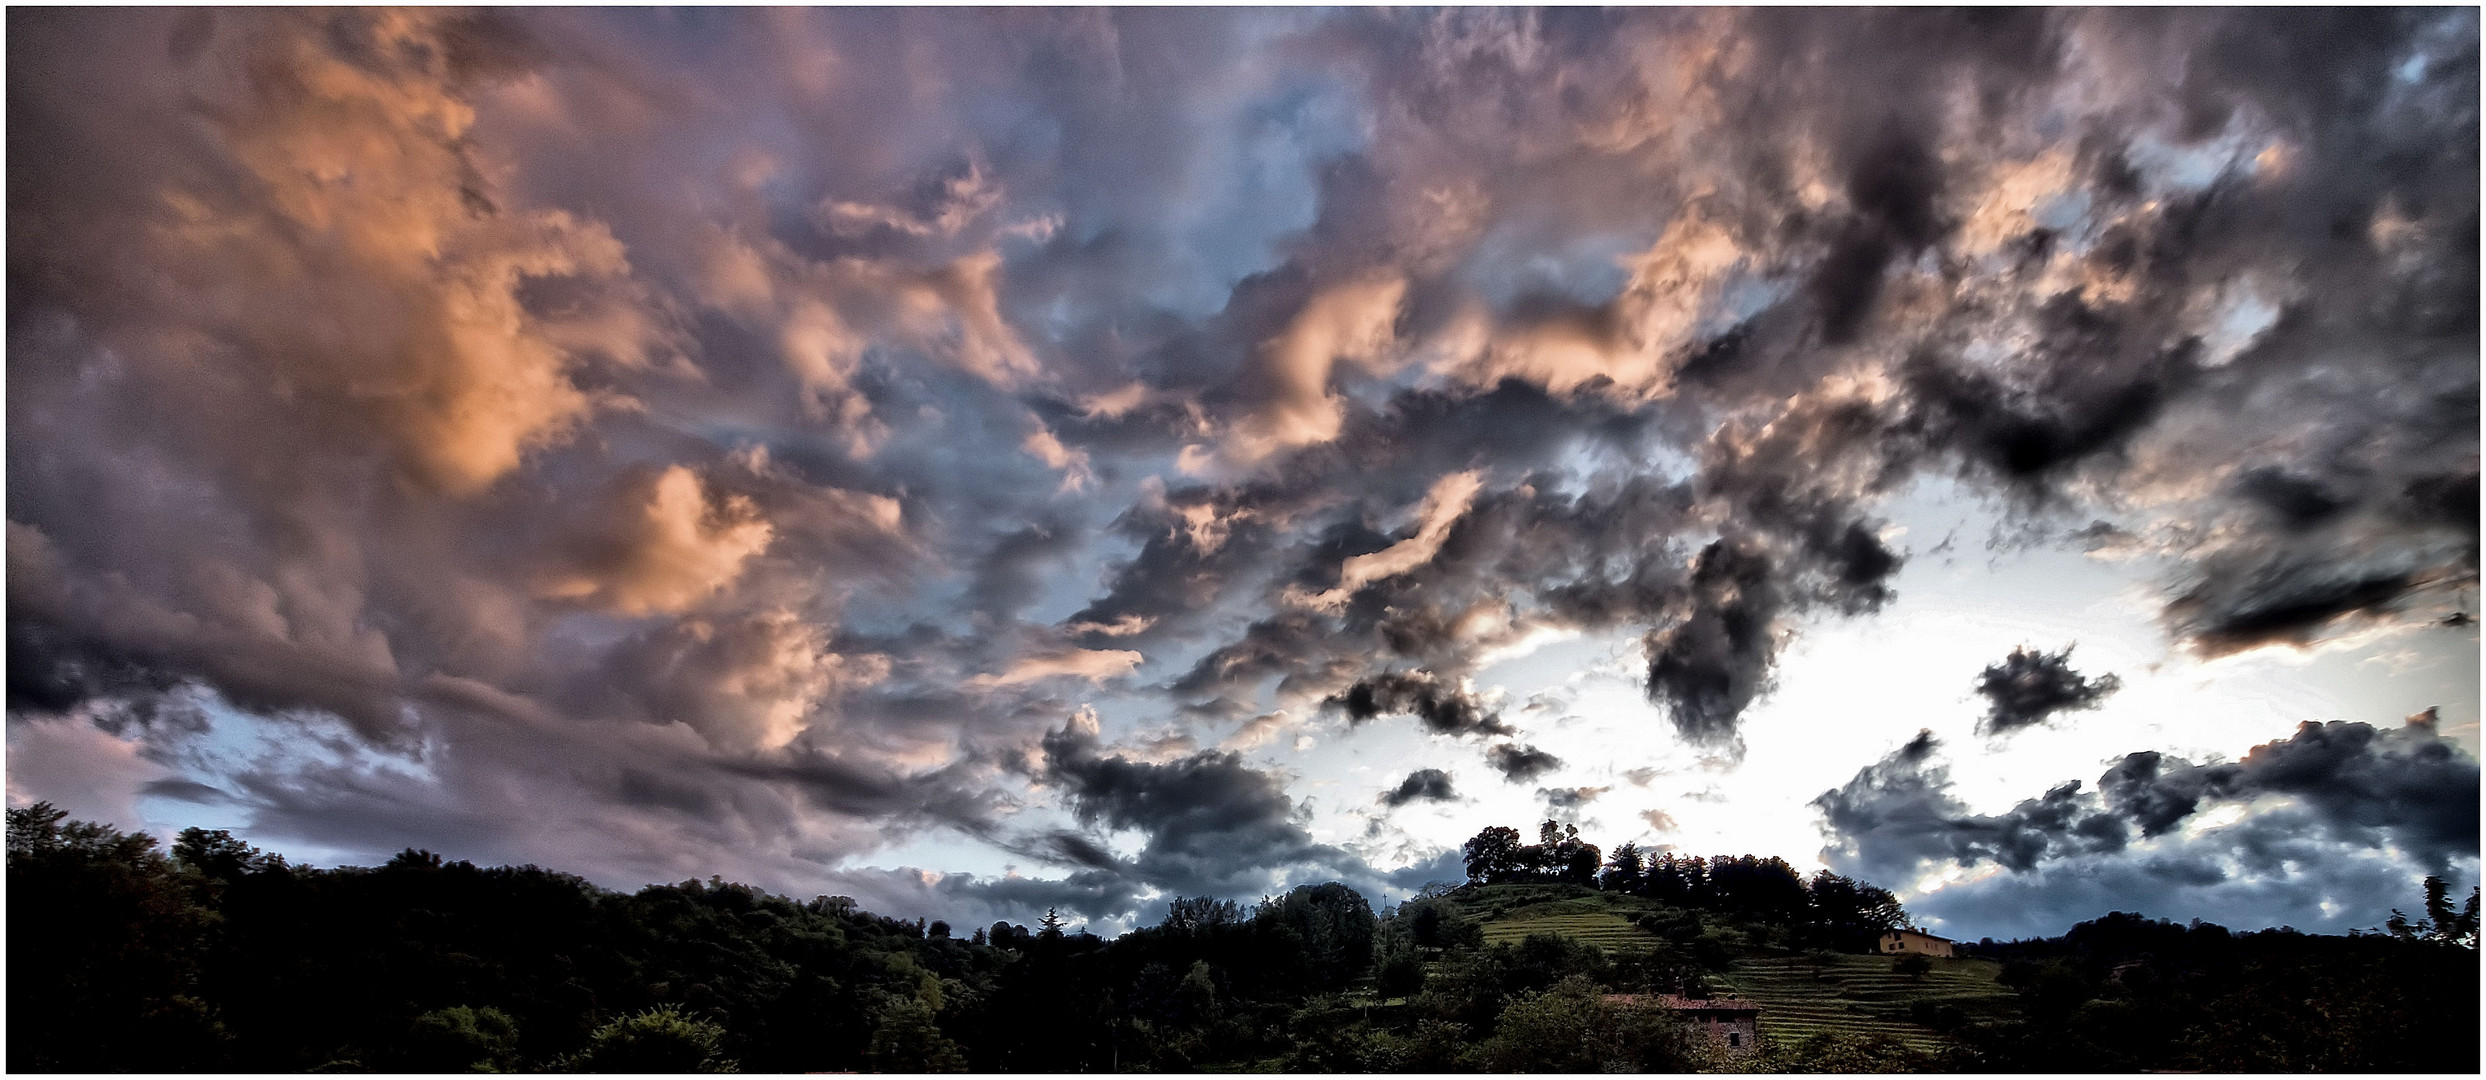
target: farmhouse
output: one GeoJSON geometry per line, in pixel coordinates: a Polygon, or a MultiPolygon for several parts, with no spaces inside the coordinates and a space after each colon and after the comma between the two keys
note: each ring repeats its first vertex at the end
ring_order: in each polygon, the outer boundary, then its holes
{"type": "Polygon", "coordinates": [[[1954,956],[1953,944],[1950,940],[1911,929],[1889,930],[1878,941],[1878,952],[1889,955],[1913,953],[1942,957],[1954,956]]]}
{"type": "Polygon", "coordinates": [[[1757,1002],[1732,998],[1691,998],[1675,995],[1608,994],[1607,1000],[1620,1004],[1655,1003],[1664,1007],[1716,1043],[1732,1050],[1745,1051],[1758,1049],[1758,1015],[1763,1005],[1757,1002]]]}
{"type": "Polygon", "coordinates": [[[1762,1007],[1759,1003],[1735,998],[1687,998],[1674,995],[1659,995],[1659,1002],[1706,1034],[1711,1040],[1737,1050],[1758,1048],[1758,1015],[1762,1007]]]}

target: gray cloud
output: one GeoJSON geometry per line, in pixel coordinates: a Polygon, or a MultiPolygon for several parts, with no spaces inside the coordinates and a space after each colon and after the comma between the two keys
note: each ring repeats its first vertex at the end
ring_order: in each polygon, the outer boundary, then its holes
{"type": "Polygon", "coordinates": [[[2061,712],[2094,709],[2121,687],[2120,677],[2110,674],[2091,679],[2069,666],[2070,647],[2053,654],[2017,646],[2002,662],[1986,667],[1976,680],[1975,691],[1989,700],[1988,712],[1979,722],[1978,731],[1988,734],[2007,734],[2018,729],[2045,723],[2061,712]]]}
{"type": "Polygon", "coordinates": [[[1607,787],[1582,786],[1580,787],[1539,789],[1537,793],[1551,812],[1572,812],[1586,806],[1611,789],[1607,787]]]}
{"type": "Polygon", "coordinates": [[[1525,783],[1562,767],[1564,761],[1555,755],[1532,746],[1524,746],[1514,743],[1501,743],[1489,747],[1486,753],[1487,762],[1512,783],[1525,783]]]}
{"type": "Polygon", "coordinates": [[[1474,696],[1455,687],[1443,686],[1437,677],[1426,671],[1390,672],[1355,682],[1342,694],[1324,700],[1323,705],[1344,711],[1352,722],[1360,723],[1383,715],[1413,714],[1432,732],[1449,735],[1510,735],[1514,730],[1500,720],[1498,713],[1487,711],[1474,696]]]}
{"type": "Polygon", "coordinates": [[[1416,801],[1447,802],[1458,798],[1452,784],[1452,776],[1443,770],[1427,768],[1411,772],[1396,788],[1384,793],[1379,800],[1383,805],[1394,808],[1416,801]]]}
{"type": "Polygon", "coordinates": [[[1044,737],[1043,779],[1063,785],[1076,818],[1083,824],[1144,831],[1148,840],[1124,872],[1137,881],[1185,895],[1230,895],[1266,885],[1275,871],[1314,866],[1356,865],[1361,861],[1333,846],[1316,843],[1296,819],[1296,805],[1275,776],[1246,766],[1237,754],[1201,751],[1160,765],[1104,752],[1093,730],[1075,722],[1044,737]]]}
{"type": "MultiPolygon", "coordinates": [[[[2101,874],[2133,890],[2121,896],[2131,906],[2160,906],[2177,896],[2286,894],[2289,911],[2320,903],[2328,890],[2342,895],[2375,891],[2351,881],[2377,872],[2366,864],[2391,851],[2391,872],[2404,882],[2427,873],[2450,875],[2477,859],[2479,771],[2477,760],[2436,732],[2431,717],[2422,714],[2398,729],[2341,721],[2302,724],[2290,738],[2256,746],[2238,761],[2197,764],[2155,752],[2133,753],[2113,763],[2091,792],[2072,779],[1999,815],[1976,815],[1952,794],[1948,767],[1933,760],[1939,744],[1926,732],[1814,801],[1832,844],[1824,853],[1835,868],[1876,880],[1907,882],[1941,862],[1967,867],[1990,860],[2011,872],[1932,893],[1944,908],[1995,918],[1989,891],[2025,896],[2031,876],[2048,882],[2101,874]],[[2240,805],[2241,819],[2195,836],[2176,829],[2212,805],[2240,805]]],[[[2334,903],[2315,925],[2337,926],[2346,909],[2334,903]]],[[[2046,916],[2088,917],[2050,902],[2046,916]]],[[[2077,894],[2098,896],[2094,880],[2077,894]]]]}
{"type": "Polygon", "coordinates": [[[1755,547],[1721,540],[1706,547],[1694,562],[1691,585],[1694,598],[1690,616],[1648,638],[1648,695],[1667,704],[1676,729],[1695,742],[1715,744],[1731,739],[1742,711],[1766,689],[1782,632],[1777,622],[1784,605],[1769,556],[1755,547]]]}

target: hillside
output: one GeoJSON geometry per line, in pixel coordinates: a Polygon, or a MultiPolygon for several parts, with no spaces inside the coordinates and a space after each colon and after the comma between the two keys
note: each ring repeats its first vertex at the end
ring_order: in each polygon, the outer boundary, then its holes
{"type": "Polygon", "coordinates": [[[1630,919],[1651,905],[1630,903],[1637,898],[1599,895],[1532,904],[1480,926],[1485,944],[1517,944],[1533,933],[1554,933],[1611,951],[1629,949],[1647,949],[1661,940],[1630,919]]]}
{"type": "Polygon", "coordinates": [[[1993,961],[1969,958],[1933,958],[1932,971],[1918,978],[1894,972],[1892,958],[1874,955],[1812,953],[1787,956],[1758,952],[1738,959],[1719,981],[1739,996],[1765,1004],[1760,1030],[1770,1039],[1797,1040],[1821,1033],[1886,1036],[1929,1055],[1947,1050],[1953,1041],[1910,1016],[1931,1016],[1945,1006],[1959,1010],[1959,1016],[1981,1020],[2003,1020],[2017,1016],[2016,994],[1998,981],[2003,966],[1993,961]]]}
{"type": "Polygon", "coordinates": [[[1945,1054],[1957,1044],[1942,1032],[1975,1022],[1998,1023],[2018,1018],[2016,993],[1999,981],[2004,966],[1990,959],[1934,958],[1931,971],[1915,977],[1894,970],[1894,959],[1876,954],[1782,947],[1769,944],[1773,930],[1713,913],[1688,912],[1646,898],[1565,885],[1533,883],[1467,887],[1447,898],[1477,922],[1484,945],[1518,944],[1532,935],[1551,934],[1598,948],[1617,958],[1667,947],[1671,942],[1643,924],[1672,925],[1675,937],[1717,947],[1708,959],[1710,990],[1762,1003],[1761,1030],[1766,1038],[1788,1044],[1821,1034],[1887,1038],[1927,1055],[1945,1054]]]}

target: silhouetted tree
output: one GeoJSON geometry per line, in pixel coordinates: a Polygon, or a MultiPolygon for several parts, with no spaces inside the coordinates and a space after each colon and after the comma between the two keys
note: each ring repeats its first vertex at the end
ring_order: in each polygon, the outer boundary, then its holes
{"type": "Polygon", "coordinates": [[[2449,900],[2449,883],[2429,874],[2423,882],[2427,919],[2410,922],[2400,910],[2394,909],[2386,923],[2387,931],[2396,938],[2476,948],[2479,934],[2479,892],[2475,887],[2463,910],[2454,911],[2449,900]]]}
{"type": "Polygon", "coordinates": [[[1171,931],[1186,934],[1208,931],[1239,924],[1242,920],[1241,908],[1235,901],[1205,897],[1178,897],[1170,903],[1167,917],[1160,925],[1171,931]]]}
{"type": "Polygon", "coordinates": [[[9,1021],[8,1064],[10,1071],[194,1071],[218,1067],[228,1040],[210,1005],[196,995],[212,912],[198,903],[198,892],[148,835],[123,833],[107,825],[71,820],[48,801],[6,811],[9,1021]]]}
{"type": "Polygon", "coordinates": [[[1525,869],[1521,861],[1523,848],[1520,835],[1514,828],[1497,826],[1485,828],[1463,845],[1464,861],[1470,882],[1477,884],[1498,884],[1516,879],[1525,869]]]}
{"type": "Polygon", "coordinates": [[[1645,869],[1641,854],[1635,843],[1626,842],[1615,849],[1599,878],[1599,887],[1607,891],[1639,894],[1645,887],[1645,869]]]}
{"type": "Polygon", "coordinates": [[[1365,972],[1370,964],[1378,921],[1365,897],[1341,883],[1299,886],[1259,906],[1253,921],[1270,935],[1270,946],[1283,952],[1292,947],[1311,986],[1316,989],[1341,989],[1365,972]]]}

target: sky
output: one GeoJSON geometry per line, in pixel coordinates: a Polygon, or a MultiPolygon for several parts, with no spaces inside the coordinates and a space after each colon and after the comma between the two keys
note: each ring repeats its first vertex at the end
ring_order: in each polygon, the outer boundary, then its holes
{"type": "Polygon", "coordinates": [[[971,925],[1059,910],[1105,934],[1154,922],[1178,894],[1251,898],[1338,879],[1383,905],[1462,874],[1458,846],[1483,828],[1562,820],[1608,848],[1770,855],[1890,886],[1926,928],[1958,937],[2049,935],[2109,911],[2342,933],[2418,906],[2422,877],[2479,878],[2479,29],[2476,9],[2228,10],[228,10],[12,8],[7,17],[7,798],[160,835],[207,826],[313,865],[373,865],[404,849],[566,870],[615,889],[712,876],[971,925]]]}

